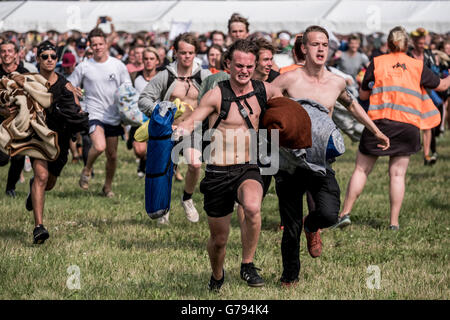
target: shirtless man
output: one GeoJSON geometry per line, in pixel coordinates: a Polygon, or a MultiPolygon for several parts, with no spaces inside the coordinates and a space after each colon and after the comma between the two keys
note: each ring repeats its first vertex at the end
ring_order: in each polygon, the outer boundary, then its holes
{"type": "MultiPolygon", "coordinates": [[[[337,222],[340,205],[340,190],[331,167],[326,168],[326,175],[315,174],[311,171],[297,167],[293,175],[281,170],[276,177],[276,188],[279,201],[280,214],[284,225],[283,239],[281,247],[283,264],[283,273],[280,281],[283,286],[295,285],[298,281],[298,275],[300,270],[299,245],[302,226],[302,197],[305,192],[309,190],[316,206],[304,220],[305,232],[309,254],[314,258],[321,256],[322,244],[320,237],[320,229],[329,227],[337,222]]],[[[312,100],[327,108],[331,117],[335,103],[338,101],[348,109],[354,116],[360,122],[377,137],[380,142],[379,147],[384,150],[389,147],[389,140],[374,124],[360,105],[347,93],[345,80],[326,70],[325,65],[327,61],[329,37],[327,32],[324,28],[317,26],[309,26],[303,36],[302,50],[306,59],[304,68],[299,68],[293,71],[282,74],[274,80],[273,85],[278,88],[288,96],[297,99],[304,98],[312,100]]]]}
{"type": "MultiPolygon", "coordinates": [[[[223,268],[232,212],[236,200],[243,208],[246,221],[245,226],[247,235],[243,244],[243,254],[240,274],[242,279],[246,280],[248,285],[254,287],[260,287],[264,285],[264,281],[259,275],[253,261],[261,227],[261,220],[260,211],[263,192],[261,175],[257,164],[247,163],[256,159],[250,159],[251,135],[249,138],[250,126],[242,115],[236,102],[231,103],[228,116],[217,123],[218,116],[222,109],[222,88],[229,84],[232,91],[238,97],[249,94],[255,90],[254,84],[251,80],[255,67],[258,48],[249,40],[238,40],[229,48],[230,66],[230,80],[222,82],[204,95],[199,106],[188,119],[179,124],[174,133],[175,137],[189,135],[194,128],[194,122],[201,121],[209,117],[209,127],[217,127],[212,136],[212,144],[216,143],[216,138],[223,137],[222,141],[217,143],[220,152],[212,153],[210,160],[206,167],[205,178],[201,181],[200,189],[204,196],[204,208],[207,214],[210,231],[210,237],[207,247],[212,269],[212,275],[208,286],[210,290],[219,290],[224,282],[225,273],[223,268]],[[235,149],[234,141],[245,141],[244,153],[238,153],[239,147],[235,149]]],[[[255,95],[247,98],[248,105],[240,100],[241,106],[247,115],[253,129],[258,129],[261,108],[255,95]]],[[[281,96],[281,92],[268,84],[264,83],[267,99],[277,96],[281,96]]]]}
{"type": "MultiPolygon", "coordinates": [[[[142,112],[150,117],[155,107],[159,101],[173,101],[177,98],[190,105],[195,109],[197,106],[197,99],[201,82],[205,78],[211,74],[209,70],[201,68],[201,65],[194,60],[198,49],[198,42],[194,34],[188,33],[183,33],[178,36],[174,42],[176,61],[172,63],[150,80],[147,85],[141,93],[139,100],[139,107],[142,112]]],[[[184,193],[181,202],[186,214],[187,219],[192,222],[197,222],[199,218],[198,213],[194,205],[192,198],[193,193],[201,172],[201,151],[193,148],[188,148],[184,155],[188,163],[188,168],[185,181],[184,193]]],[[[189,108],[186,108],[186,112],[174,122],[174,125],[184,120],[192,113],[189,108]]],[[[159,219],[159,223],[168,223],[169,213],[159,219]]]]}

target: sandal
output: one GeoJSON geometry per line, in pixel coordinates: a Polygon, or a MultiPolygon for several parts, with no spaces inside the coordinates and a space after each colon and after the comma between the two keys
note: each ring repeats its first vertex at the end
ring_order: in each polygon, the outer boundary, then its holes
{"type": "Polygon", "coordinates": [[[85,175],[82,170],[80,177],[79,184],[79,186],[84,190],[88,190],[89,186],[90,175],[85,175]]]}

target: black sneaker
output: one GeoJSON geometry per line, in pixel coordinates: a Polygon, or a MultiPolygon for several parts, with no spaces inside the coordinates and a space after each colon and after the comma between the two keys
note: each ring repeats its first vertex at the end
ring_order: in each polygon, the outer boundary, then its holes
{"type": "Polygon", "coordinates": [[[253,263],[250,263],[246,264],[241,264],[241,269],[240,273],[241,279],[245,280],[250,287],[260,287],[264,286],[264,281],[257,272],[257,271],[261,271],[261,269],[255,267],[253,263]]]}
{"type": "Polygon", "coordinates": [[[33,231],[34,244],[42,244],[49,238],[49,234],[48,232],[42,224],[35,227],[35,229],[33,231]]]}
{"type": "Polygon", "coordinates": [[[33,210],[33,206],[32,202],[31,193],[32,186],[34,179],[34,177],[33,176],[30,180],[29,185],[30,189],[28,195],[26,199],[26,208],[28,211],[32,211],[33,210]]]}
{"type": "Polygon", "coordinates": [[[213,275],[211,275],[210,282],[209,280],[208,287],[210,291],[219,291],[224,283],[225,272],[223,269],[223,275],[221,279],[219,280],[214,279],[213,275]]]}

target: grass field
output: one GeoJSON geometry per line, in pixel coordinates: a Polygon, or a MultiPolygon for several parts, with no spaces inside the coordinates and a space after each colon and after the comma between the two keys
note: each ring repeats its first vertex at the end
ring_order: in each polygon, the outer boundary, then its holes
{"type": "MultiPolygon", "coordinates": [[[[299,285],[292,289],[280,289],[281,262],[280,245],[282,233],[278,229],[279,218],[277,200],[273,184],[263,203],[262,216],[262,230],[255,260],[266,282],[265,287],[257,289],[248,287],[239,277],[241,253],[239,225],[234,214],[225,263],[226,281],[219,295],[211,293],[206,289],[210,274],[206,245],[209,234],[205,213],[202,209],[203,196],[197,191],[193,196],[200,214],[200,223],[193,224],[187,221],[179,203],[183,183],[174,182],[169,226],[160,226],[146,215],[144,207],[144,180],[137,177],[135,159],[122,140],[119,145],[119,165],[114,182],[115,199],[108,199],[100,196],[104,178],[104,154],[95,165],[95,176],[87,193],[77,187],[81,164],[67,164],[54,190],[46,195],[44,222],[50,233],[50,238],[43,246],[32,245],[33,215],[25,210],[24,202],[28,192],[28,180],[33,173],[25,173],[26,182],[17,186],[18,198],[8,199],[4,194],[8,166],[0,168],[1,193],[0,198],[0,299],[227,299],[231,300],[375,299],[449,299],[449,266],[450,200],[448,194],[450,175],[450,133],[444,137],[438,140],[439,161],[432,167],[424,167],[421,152],[412,157],[407,177],[407,189],[400,217],[400,232],[389,231],[389,206],[387,164],[387,158],[379,159],[362,195],[357,202],[352,213],[353,224],[345,230],[325,230],[322,234],[324,248],[321,258],[312,259],[307,252],[304,233],[301,240],[301,272],[299,285]]],[[[353,144],[346,138],[347,152],[334,164],[343,197],[353,168],[357,144],[353,144]]]]}

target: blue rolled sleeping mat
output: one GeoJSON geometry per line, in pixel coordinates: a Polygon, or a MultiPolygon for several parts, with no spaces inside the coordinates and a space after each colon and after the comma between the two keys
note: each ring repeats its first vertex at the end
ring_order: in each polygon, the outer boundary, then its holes
{"type": "Polygon", "coordinates": [[[166,214],[170,209],[172,183],[173,169],[174,165],[171,158],[171,153],[175,142],[171,140],[172,131],[172,124],[174,120],[174,115],[177,110],[176,105],[170,102],[164,101],[158,104],[153,111],[149,122],[148,129],[149,138],[147,146],[146,174],[145,183],[145,206],[148,216],[154,220],[166,214]]]}

